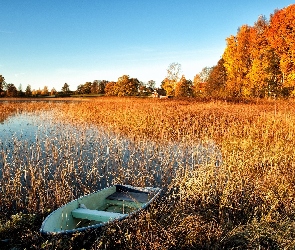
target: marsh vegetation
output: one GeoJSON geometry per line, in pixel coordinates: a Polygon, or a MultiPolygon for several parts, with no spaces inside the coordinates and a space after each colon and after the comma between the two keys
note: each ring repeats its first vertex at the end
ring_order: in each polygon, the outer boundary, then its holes
{"type": "Polygon", "coordinates": [[[295,223],[294,219],[295,179],[294,160],[295,106],[293,101],[261,101],[245,103],[209,102],[198,102],[194,100],[115,98],[106,97],[78,102],[12,102],[0,103],[1,121],[5,124],[15,118],[27,117],[35,128],[33,136],[26,137],[25,126],[4,141],[0,136],[0,243],[9,250],[13,247],[32,249],[114,249],[232,249],[256,248],[267,249],[293,249],[295,245],[295,223]],[[165,189],[162,198],[139,216],[114,224],[98,232],[81,233],[69,236],[44,237],[39,234],[40,223],[48,213],[73,199],[114,183],[138,186],[156,186],[165,189]]]}

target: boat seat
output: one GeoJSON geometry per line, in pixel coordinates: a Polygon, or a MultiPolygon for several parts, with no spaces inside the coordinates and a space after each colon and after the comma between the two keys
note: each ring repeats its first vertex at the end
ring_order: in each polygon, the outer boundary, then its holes
{"type": "Polygon", "coordinates": [[[140,192],[137,193],[133,192],[116,192],[106,198],[107,200],[111,200],[126,201],[132,202],[147,203],[149,200],[148,193],[140,192]]]}
{"type": "Polygon", "coordinates": [[[101,211],[88,209],[82,208],[77,208],[72,211],[72,215],[74,218],[92,220],[97,221],[106,222],[112,219],[117,219],[126,215],[126,214],[117,213],[111,212],[101,211]]]}

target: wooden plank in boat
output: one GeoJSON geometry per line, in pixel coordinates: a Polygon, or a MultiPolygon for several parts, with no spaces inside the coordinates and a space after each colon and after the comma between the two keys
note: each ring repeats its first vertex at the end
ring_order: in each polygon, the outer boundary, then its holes
{"type": "Polygon", "coordinates": [[[103,211],[93,210],[82,208],[78,208],[72,211],[72,216],[75,218],[91,220],[106,222],[112,219],[115,219],[120,217],[125,216],[125,214],[110,212],[103,211]]]}

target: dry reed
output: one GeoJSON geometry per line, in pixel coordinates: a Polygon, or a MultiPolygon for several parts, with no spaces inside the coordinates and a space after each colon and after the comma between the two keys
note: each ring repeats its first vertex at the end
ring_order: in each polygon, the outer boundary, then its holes
{"type": "MultiPolygon", "coordinates": [[[[62,249],[66,244],[68,248],[85,247],[95,249],[103,248],[146,249],[190,248],[201,249],[243,249],[247,248],[276,249],[282,248],[291,249],[295,247],[294,213],[295,183],[294,158],[295,106],[293,101],[267,101],[254,103],[198,102],[191,100],[158,100],[129,98],[101,98],[89,101],[61,103],[0,103],[0,112],[5,118],[12,113],[33,112],[44,119],[44,126],[40,128],[40,134],[35,145],[29,145],[13,137],[13,152],[4,151],[4,144],[0,149],[0,163],[2,167],[0,206],[3,224],[2,235],[8,238],[7,233],[12,227],[6,224],[22,221],[20,217],[8,218],[13,214],[21,212],[40,215],[44,215],[55,208],[79,196],[96,190],[103,185],[119,183],[160,186],[166,190],[162,200],[137,217],[111,226],[95,237],[83,234],[67,238],[59,238],[44,240],[40,237],[35,238],[27,232],[30,244],[35,244],[35,248],[62,249]],[[222,164],[216,164],[216,159],[220,160],[220,153],[216,148],[216,144],[222,153],[222,164]],[[201,152],[210,156],[201,159],[201,152]]],[[[17,237],[18,242],[25,245],[25,241],[17,237]]]]}

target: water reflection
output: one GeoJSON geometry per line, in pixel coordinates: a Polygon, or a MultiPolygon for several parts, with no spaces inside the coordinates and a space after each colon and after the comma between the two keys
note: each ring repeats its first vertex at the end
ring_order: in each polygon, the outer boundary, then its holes
{"type": "MultiPolygon", "coordinates": [[[[81,128],[52,120],[53,115],[48,112],[43,112],[40,114],[28,113],[24,113],[13,116],[0,125],[0,144],[2,152],[5,152],[5,163],[14,163],[15,157],[21,158],[23,162],[27,163],[31,161],[35,162],[35,167],[50,166],[53,170],[66,162],[85,170],[95,166],[100,168],[100,174],[107,175],[116,173],[118,168],[122,168],[125,170],[126,180],[132,179],[127,173],[132,171],[132,175],[139,175],[140,171],[134,168],[135,165],[151,173],[156,171],[157,173],[154,177],[155,185],[161,184],[161,179],[165,174],[161,170],[161,166],[170,165],[174,170],[180,166],[192,169],[200,164],[209,163],[214,159],[216,167],[222,164],[222,154],[213,141],[210,141],[205,144],[192,145],[188,147],[177,143],[166,144],[162,146],[152,142],[143,142],[135,143],[125,138],[119,137],[109,131],[89,126],[81,128]],[[101,168],[105,165],[105,169],[101,168]],[[161,175],[157,174],[161,171],[161,175]]],[[[2,161],[0,155],[0,172],[2,168],[4,160],[2,155],[2,161]]],[[[107,182],[103,181],[100,188],[105,186],[107,182]]],[[[108,179],[105,175],[102,179],[108,179]]],[[[112,179],[117,176],[113,176],[109,179],[112,179]]]]}
{"type": "Polygon", "coordinates": [[[221,163],[221,153],[213,142],[189,146],[178,143],[170,143],[163,145],[149,141],[135,142],[117,135],[106,129],[88,125],[65,123],[54,118],[53,112],[49,111],[30,113],[23,113],[12,116],[0,125],[0,182],[4,194],[11,199],[15,196],[19,200],[16,200],[13,209],[38,206],[42,207],[51,206],[56,207],[82,195],[105,187],[114,183],[130,184],[137,186],[153,186],[162,187],[168,184],[179,170],[190,171],[199,165],[212,162],[218,167],[221,163]],[[20,195],[14,192],[20,192],[23,199],[19,199],[20,195]]]}
{"type": "Polygon", "coordinates": [[[27,114],[20,114],[15,116],[11,116],[1,123],[0,124],[0,141],[4,142],[9,141],[12,137],[18,138],[23,140],[27,140],[33,142],[38,129],[38,120],[34,119],[37,117],[27,114]]]}

